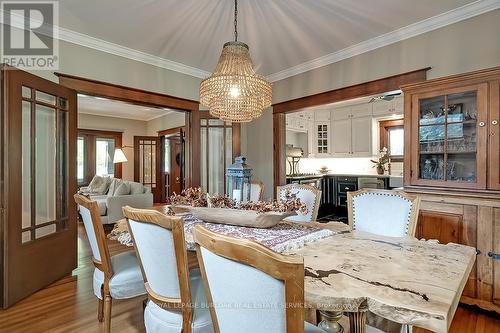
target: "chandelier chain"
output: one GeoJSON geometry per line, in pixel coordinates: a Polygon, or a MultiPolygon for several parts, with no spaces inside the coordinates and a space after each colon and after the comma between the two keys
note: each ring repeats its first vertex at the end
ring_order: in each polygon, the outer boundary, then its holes
{"type": "Polygon", "coordinates": [[[237,24],[237,16],[238,12],[237,7],[237,0],[235,0],[235,4],[234,17],[234,33],[235,41],[238,41],[238,37],[237,24]]]}

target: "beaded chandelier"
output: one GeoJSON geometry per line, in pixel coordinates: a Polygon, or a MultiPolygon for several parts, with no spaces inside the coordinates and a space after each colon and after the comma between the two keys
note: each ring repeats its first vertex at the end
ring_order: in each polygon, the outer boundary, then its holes
{"type": "Polygon", "coordinates": [[[235,0],[235,10],[234,29],[235,40],[224,44],[222,52],[217,65],[212,75],[202,81],[200,87],[200,103],[208,107],[211,115],[225,121],[234,122],[248,122],[256,118],[260,117],[264,109],[272,105],[272,89],[270,83],[256,73],[249,53],[249,47],[244,43],[238,41],[237,24],[237,0],[235,0]]]}

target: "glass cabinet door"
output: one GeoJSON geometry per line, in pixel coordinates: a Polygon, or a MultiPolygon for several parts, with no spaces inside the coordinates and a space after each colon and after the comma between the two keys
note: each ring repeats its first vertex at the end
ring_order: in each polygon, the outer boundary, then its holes
{"type": "Polygon", "coordinates": [[[413,183],[446,186],[485,188],[486,130],[485,125],[486,119],[485,86],[476,86],[465,89],[451,90],[439,95],[430,94],[416,97],[414,102],[418,109],[416,122],[417,132],[414,137],[419,139],[414,153],[416,153],[412,177],[413,183]]]}

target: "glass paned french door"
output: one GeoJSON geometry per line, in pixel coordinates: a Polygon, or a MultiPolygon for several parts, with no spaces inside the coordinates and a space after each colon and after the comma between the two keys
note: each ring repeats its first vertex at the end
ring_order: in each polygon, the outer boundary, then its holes
{"type": "Polygon", "coordinates": [[[161,168],[161,159],[160,138],[152,136],[134,136],[134,180],[143,184],[144,186],[149,187],[154,196],[154,202],[161,202],[161,180],[157,177],[157,173],[161,168]]]}
{"type": "Polygon", "coordinates": [[[226,168],[233,163],[234,159],[240,152],[239,140],[240,124],[234,124],[210,117],[207,112],[201,112],[200,127],[200,141],[201,147],[200,151],[201,155],[200,164],[200,180],[202,190],[212,194],[226,194],[226,168]]]}
{"type": "Polygon", "coordinates": [[[23,86],[22,109],[22,172],[21,176],[22,182],[22,242],[26,243],[54,233],[65,228],[68,217],[65,205],[67,189],[67,163],[65,159],[67,152],[68,132],[66,100],[38,90],[23,86]]]}
{"type": "Polygon", "coordinates": [[[0,240],[2,244],[2,258],[0,271],[7,272],[0,280],[0,307],[6,308],[40,289],[69,274],[77,265],[77,227],[76,208],[71,196],[77,191],[76,172],[77,141],[76,92],[53,82],[2,64],[0,74],[2,83],[0,117],[1,132],[0,141],[0,186],[2,190],[0,196],[2,211],[0,215],[0,240]]]}

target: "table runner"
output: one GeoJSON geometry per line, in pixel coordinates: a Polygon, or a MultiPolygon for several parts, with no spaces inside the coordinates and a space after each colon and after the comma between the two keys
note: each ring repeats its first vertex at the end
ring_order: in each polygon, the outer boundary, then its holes
{"type": "MultiPolygon", "coordinates": [[[[255,241],[265,246],[278,253],[286,252],[301,248],[304,244],[318,240],[335,234],[334,231],[304,224],[282,221],[275,226],[268,229],[245,227],[205,222],[188,213],[179,215],[183,217],[186,242],[186,246],[188,250],[195,250],[195,244],[192,234],[192,230],[195,225],[201,224],[209,230],[232,237],[246,239],[255,241]]],[[[128,246],[133,246],[132,241],[124,220],[119,222],[107,237],[128,246]]]]}

